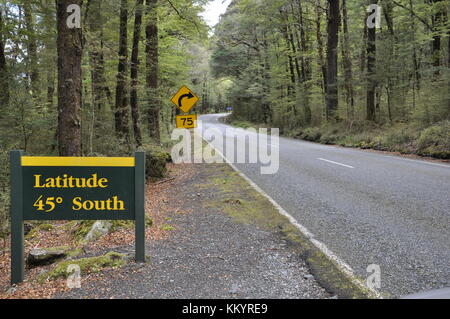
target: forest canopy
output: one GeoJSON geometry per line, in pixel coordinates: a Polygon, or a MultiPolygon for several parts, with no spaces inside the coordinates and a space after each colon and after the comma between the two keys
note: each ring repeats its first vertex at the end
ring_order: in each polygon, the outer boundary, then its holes
{"type": "Polygon", "coordinates": [[[234,108],[232,118],[234,122],[247,121],[280,128],[283,134],[327,143],[378,148],[448,158],[450,154],[449,130],[450,108],[450,2],[445,0],[382,0],[378,1],[318,0],[233,0],[217,27],[214,38],[211,65],[213,75],[218,78],[225,78],[233,83],[227,97],[234,108]]]}
{"type": "Polygon", "coordinates": [[[210,94],[208,36],[210,29],[201,16],[206,0],[84,0],[0,0],[0,227],[2,232],[7,232],[6,222],[8,214],[8,150],[19,149],[30,155],[95,156],[127,156],[137,149],[143,149],[157,157],[170,142],[169,134],[173,128],[177,111],[169,101],[181,85],[188,85],[203,98],[198,107],[204,111],[214,98],[214,94],[210,94]],[[78,7],[80,15],[80,22],[75,15],[78,7]]]}

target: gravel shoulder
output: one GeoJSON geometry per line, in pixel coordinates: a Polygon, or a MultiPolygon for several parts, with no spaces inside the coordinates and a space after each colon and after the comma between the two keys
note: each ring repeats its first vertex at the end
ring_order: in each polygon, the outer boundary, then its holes
{"type": "MultiPolygon", "coordinates": [[[[166,205],[164,212],[165,223],[163,227],[170,232],[163,239],[147,241],[148,262],[144,264],[130,263],[123,267],[104,271],[96,281],[83,281],[81,289],[74,289],[55,295],[56,298],[291,298],[318,298],[359,297],[358,293],[351,295],[324,283],[334,280],[325,280],[318,267],[310,263],[314,254],[308,248],[306,243],[302,243],[295,239],[293,234],[287,231],[285,223],[268,201],[257,193],[226,164],[185,164],[174,166],[171,177],[175,177],[167,188],[166,205]]],[[[133,247],[128,245],[114,249],[120,252],[133,252],[133,247]]]]}

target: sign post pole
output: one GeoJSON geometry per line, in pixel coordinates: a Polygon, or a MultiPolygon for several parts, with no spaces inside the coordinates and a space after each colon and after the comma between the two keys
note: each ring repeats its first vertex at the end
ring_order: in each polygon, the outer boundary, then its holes
{"type": "Polygon", "coordinates": [[[145,152],[135,152],[135,258],[136,262],[145,262],[145,177],[145,152]]]}
{"type": "Polygon", "coordinates": [[[23,216],[23,203],[22,199],[23,195],[23,184],[21,160],[22,151],[10,151],[10,181],[11,189],[10,193],[11,213],[11,284],[17,284],[23,281],[24,277],[24,239],[23,216]]]}

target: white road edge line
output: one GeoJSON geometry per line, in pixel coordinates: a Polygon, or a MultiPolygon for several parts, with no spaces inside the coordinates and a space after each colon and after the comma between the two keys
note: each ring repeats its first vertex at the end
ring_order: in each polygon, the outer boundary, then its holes
{"type": "MultiPolygon", "coordinates": [[[[306,227],[302,225],[291,215],[285,210],[269,195],[256,184],[233,164],[218,150],[201,135],[199,136],[218,153],[231,168],[239,174],[243,178],[259,193],[270,201],[273,206],[277,209],[280,214],[284,216],[308,239],[327,257],[336,264],[339,269],[349,278],[351,282],[358,286],[362,289],[370,292],[372,296],[379,299],[383,299],[383,296],[376,289],[367,287],[362,280],[355,276],[353,269],[349,265],[336,255],[322,242],[314,238],[314,234],[309,231],[306,227]]],[[[198,134],[195,130],[193,134],[198,134]]]]}
{"type": "Polygon", "coordinates": [[[352,169],[355,167],[348,165],[337,162],[321,158],[316,158],[319,160],[325,161],[331,163],[345,167],[349,168],[353,168],[352,169]]]}
{"type": "Polygon", "coordinates": [[[450,165],[441,164],[427,161],[423,160],[419,160],[409,159],[398,156],[385,155],[386,157],[393,158],[398,160],[402,160],[414,162],[423,164],[432,165],[448,168],[450,168],[450,165]]]}

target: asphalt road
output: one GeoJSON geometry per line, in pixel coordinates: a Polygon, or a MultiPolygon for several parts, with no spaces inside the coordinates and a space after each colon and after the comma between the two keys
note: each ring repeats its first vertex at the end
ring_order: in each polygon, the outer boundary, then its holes
{"type": "MultiPolygon", "coordinates": [[[[381,153],[324,145],[280,137],[279,147],[279,171],[270,175],[261,175],[260,164],[233,164],[269,195],[336,255],[351,267],[355,275],[363,279],[368,277],[367,267],[372,264],[379,264],[381,272],[381,292],[387,292],[393,297],[450,286],[450,164],[412,159],[381,153]]],[[[228,126],[218,120],[222,114],[200,116],[202,122],[198,132],[213,127],[225,133],[228,126]]],[[[225,156],[234,163],[233,157],[225,152],[225,156]]],[[[236,146],[239,152],[245,151],[242,147],[236,146]]],[[[233,135],[228,134],[227,139],[234,139],[233,135]]]]}

